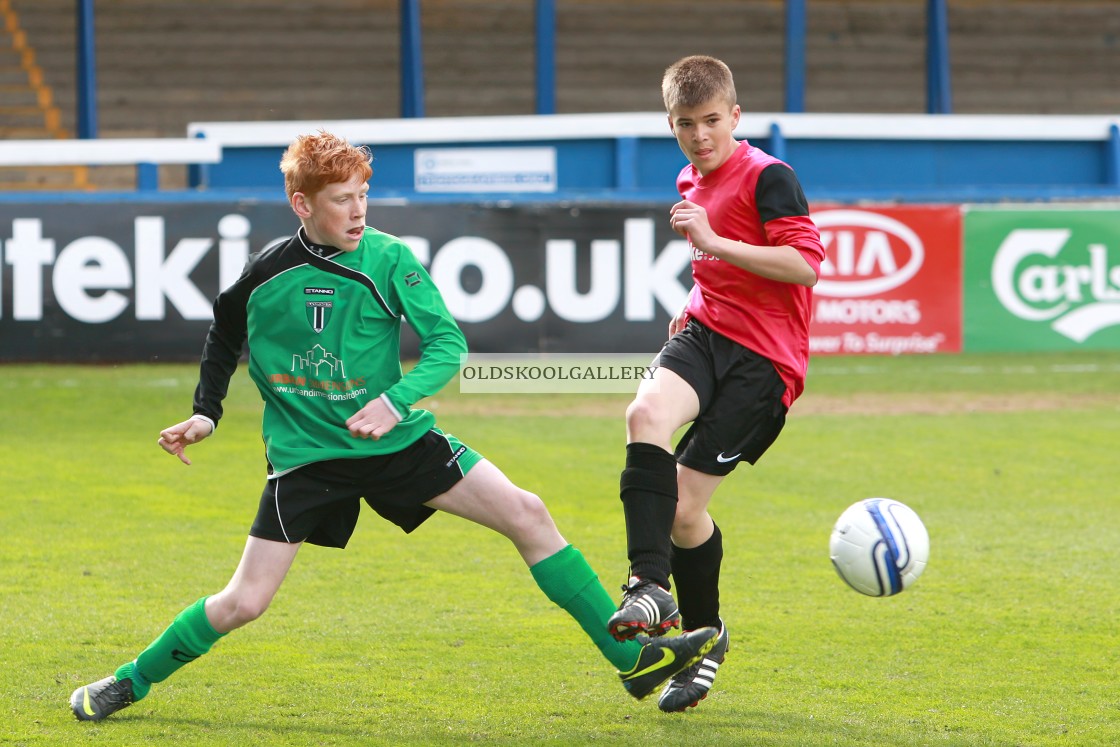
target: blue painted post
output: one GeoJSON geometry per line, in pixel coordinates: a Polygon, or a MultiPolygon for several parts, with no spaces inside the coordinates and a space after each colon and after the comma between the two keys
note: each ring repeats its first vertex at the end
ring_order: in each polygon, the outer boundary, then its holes
{"type": "Polygon", "coordinates": [[[770,132],[768,152],[773,156],[779,160],[786,161],[786,140],[782,132],[778,123],[775,122],[770,125],[770,132]]]}
{"type": "Polygon", "coordinates": [[[94,0],[77,0],[77,137],[84,139],[94,139],[98,137],[94,20],[94,0]]]}
{"type": "Polygon", "coordinates": [[[555,54],[556,32],[556,11],[555,0],[537,0],[535,18],[536,54],[536,114],[554,114],[556,110],[555,101],[555,54]]]}
{"type": "Polygon", "coordinates": [[[807,24],[806,0],[785,0],[785,111],[790,112],[804,112],[805,108],[806,63],[805,56],[807,24]]]}
{"type": "Polygon", "coordinates": [[[949,49],[948,39],[947,0],[927,0],[927,114],[952,114],[949,49]]]}
{"type": "MultiPolygon", "coordinates": [[[[188,186],[193,189],[203,188],[209,185],[209,164],[189,164],[187,168],[188,186]]],[[[205,138],[204,133],[200,132],[195,134],[195,138],[205,138]]]]}
{"type": "Polygon", "coordinates": [[[1115,123],[1110,125],[1109,130],[1109,136],[1106,148],[1107,155],[1106,160],[1106,183],[1110,186],[1120,186],[1120,127],[1115,123]]]}
{"type": "Polygon", "coordinates": [[[153,163],[137,163],[137,191],[157,191],[159,179],[158,172],[158,165],[153,163]]]}
{"type": "Polygon", "coordinates": [[[615,183],[615,188],[621,191],[634,190],[638,188],[638,138],[630,136],[625,136],[616,138],[615,183]]]}
{"type": "Polygon", "coordinates": [[[401,115],[405,118],[415,118],[424,117],[424,89],[421,34],[420,0],[401,0],[400,7],[401,53],[401,115]]]}

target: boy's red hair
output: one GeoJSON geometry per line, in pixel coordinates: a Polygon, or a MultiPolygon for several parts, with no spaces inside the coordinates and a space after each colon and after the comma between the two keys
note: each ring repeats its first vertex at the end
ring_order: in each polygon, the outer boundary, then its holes
{"type": "Polygon", "coordinates": [[[298,136],[284,153],[280,162],[280,169],[285,179],[285,190],[289,200],[298,191],[310,197],[329,184],[348,181],[357,174],[364,181],[368,181],[372,173],[371,161],[373,156],[367,146],[354,146],[344,139],[328,132],[320,131],[314,134],[298,136]]]}

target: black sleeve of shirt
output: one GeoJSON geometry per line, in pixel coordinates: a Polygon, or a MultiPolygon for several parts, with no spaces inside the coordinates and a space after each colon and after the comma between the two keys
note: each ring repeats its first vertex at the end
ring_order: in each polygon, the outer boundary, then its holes
{"type": "Polygon", "coordinates": [[[194,413],[207,416],[217,424],[223,414],[222,403],[228,392],[229,383],[238,365],[247,337],[247,315],[249,298],[255,288],[271,275],[275,274],[291,264],[291,252],[282,251],[288,242],[277,242],[251,258],[241,276],[236,282],[217,296],[213,306],[213,320],[208,332],[201,357],[199,381],[195,391],[193,405],[194,413]]]}
{"type": "Polygon", "coordinates": [[[228,391],[229,383],[237,367],[247,335],[247,294],[240,292],[240,281],[220,294],[214,304],[214,319],[207,334],[201,358],[199,380],[194,396],[194,413],[207,416],[217,424],[223,413],[222,403],[228,391]]]}
{"type": "Polygon", "coordinates": [[[808,216],[809,212],[806,198],[795,174],[791,168],[783,164],[775,163],[765,168],[759,176],[755,196],[760,219],[763,224],[778,218],[808,216]]]}

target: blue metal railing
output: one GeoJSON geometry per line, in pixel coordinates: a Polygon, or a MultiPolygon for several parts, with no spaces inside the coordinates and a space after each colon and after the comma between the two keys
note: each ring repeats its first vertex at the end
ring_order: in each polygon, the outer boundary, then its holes
{"type": "Polygon", "coordinates": [[[537,0],[535,16],[536,52],[536,114],[554,114],[556,110],[556,77],[555,73],[556,61],[555,49],[556,43],[556,9],[555,0],[537,0]]]}
{"type": "MultiPolygon", "coordinates": [[[[400,93],[402,118],[425,117],[421,15],[420,0],[400,0],[400,93]]],[[[96,69],[94,47],[94,0],[77,0],[77,107],[78,137],[97,138],[96,69]]],[[[952,113],[948,36],[947,0],[927,0],[927,112],[932,113],[952,113]]],[[[807,0],[785,0],[785,112],[805,112],[806,64],[807,0]]],[[[536,114],[554,114],[556,110],[556,0],[535,0],[536,77],[535,86],[536,114]]]]}
{"type": "Polygon", "coordinates": [[[405,118],[416,118],[425,116],[424,101],[424,86],[422,52],[420,6],[419,0],[400,0],[401,68],[401,115],[405,118]]]}
{"type": "Polygon", "coordinates": [[[786,0],[785,11],[786,26],[785,31],[785,111],[798,113],[805,111],[806,30],[807,32],[806,0],[786,0]]]}
{"type": "Polygon", "coordinates": [[[98,137],[96,67],[93,0],[77,0],[77,71],[77,136],[82,139],[91,139],[98,137]]]}
{"type": "Polygon", "coordinates": [[[927,0],[927,114],[952,114],[952,103],[949,60],[947,0],[927,0]]]}
{"type": "Polygon", "coordinates": [[[1120,186],[1120,127],[1113,123],[1109,128],[1109,133],[1106,150],[1106,175],[1105,183],[1114,186],[1120,186]]]}

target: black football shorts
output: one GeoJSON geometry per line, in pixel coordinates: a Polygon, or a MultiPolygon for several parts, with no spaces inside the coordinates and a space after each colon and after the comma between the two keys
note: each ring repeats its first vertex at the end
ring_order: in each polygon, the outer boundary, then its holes
{"type": "Polygon", "coordinates": [[[289,543],[305,542],[330,547],[344,548],[355,529],[362,499],[381,516],[407,532],[413,531],[435,512],[425,503],[451,489],[483,457],[453,437],[434,428],[411,445],[398,452],[355,459],[335,459],[312,463],[267,481],[250,535],[258,538],[289,543]]]}
{"type": "Polygon", "coordinates": [[[715,332],[693,319],[666,343],[654,363],[679,375],[694,389],[699,399],[699,414],[676,446],[675,455],[678,463],[706,474],[727,475],[742,461],[754,464],[776,439],[784,426],[787,409],[782,400],[787,388],[770,360],[715,332]]]}

